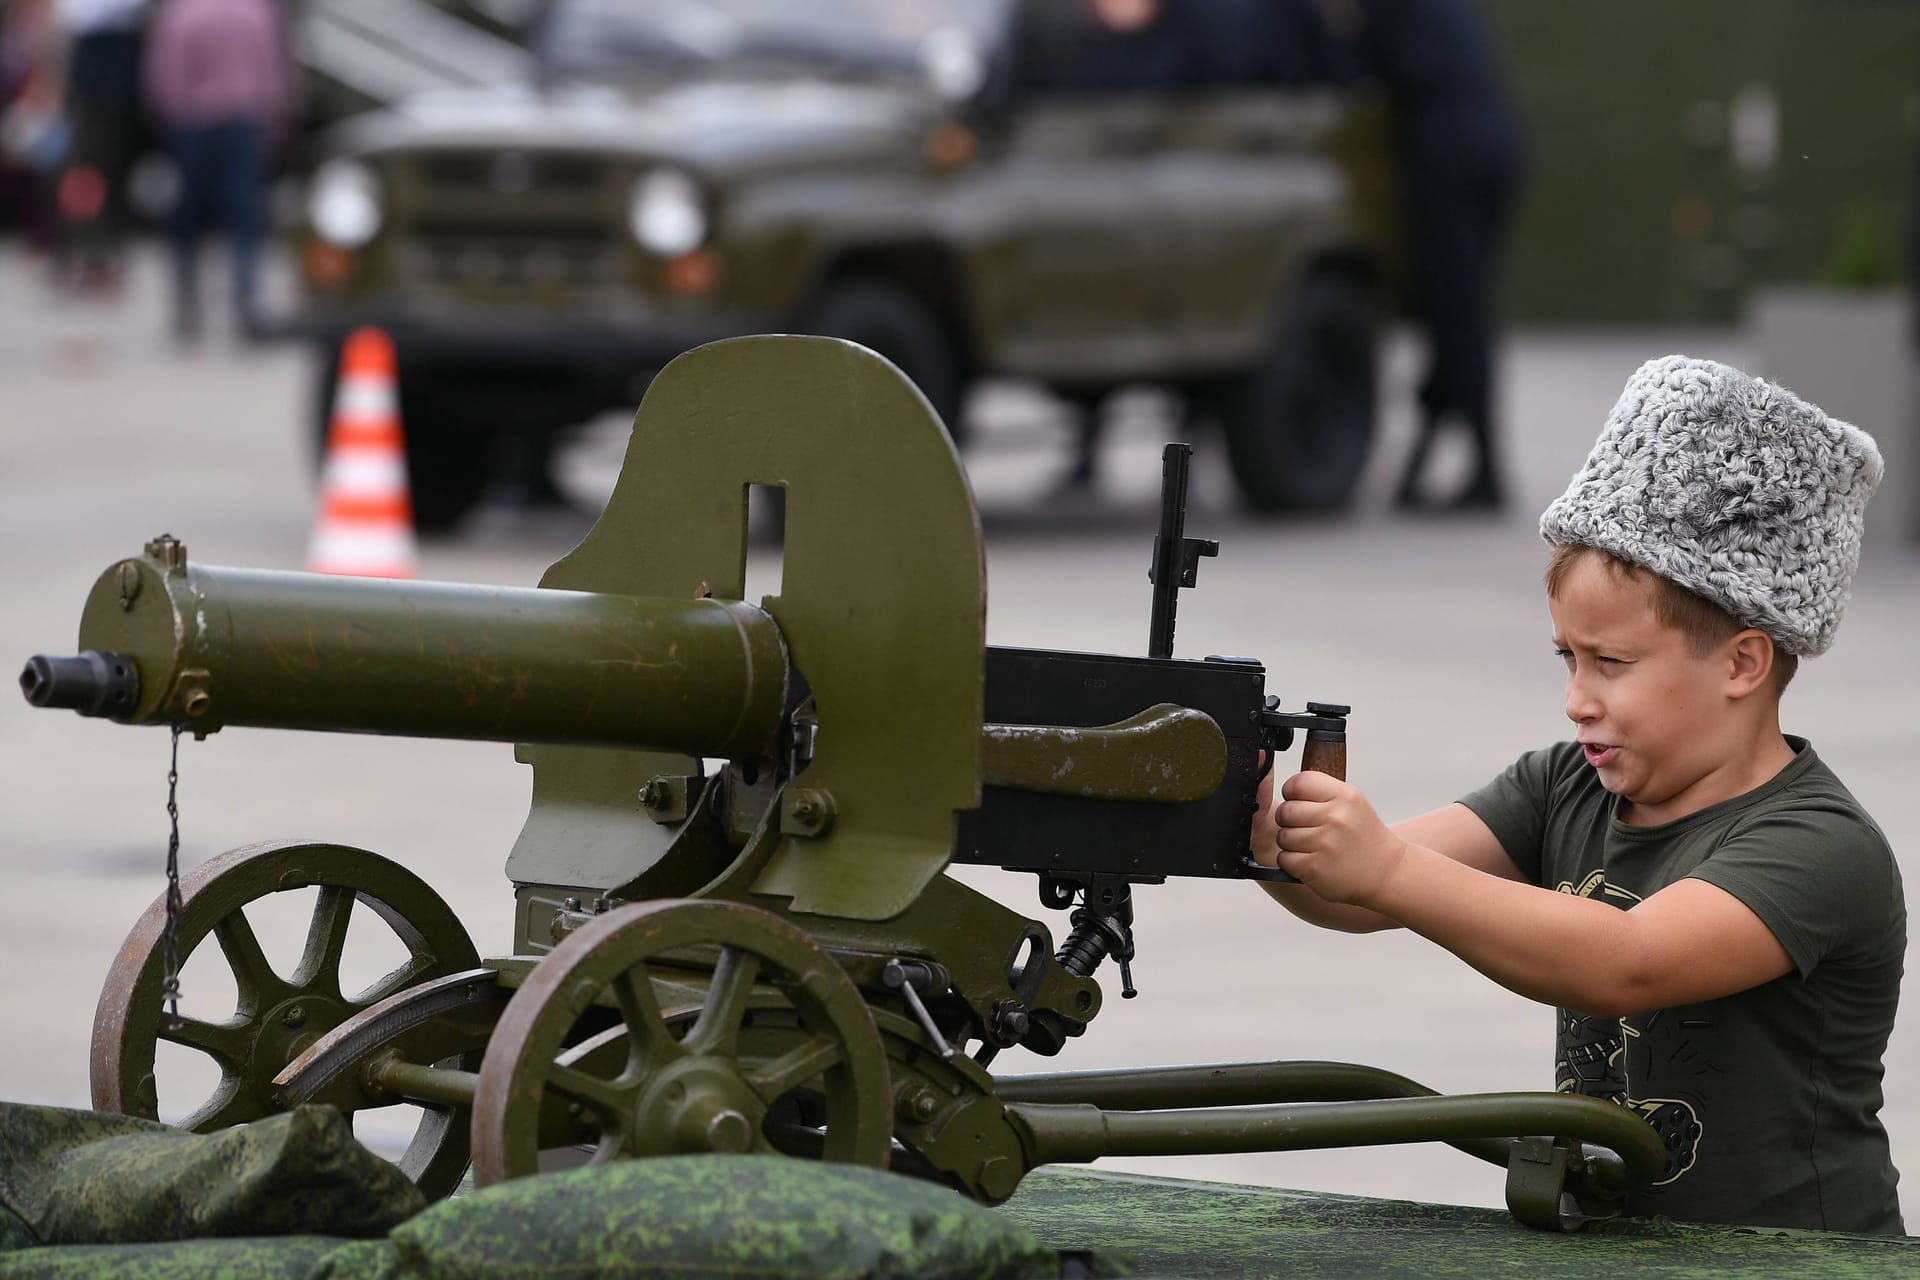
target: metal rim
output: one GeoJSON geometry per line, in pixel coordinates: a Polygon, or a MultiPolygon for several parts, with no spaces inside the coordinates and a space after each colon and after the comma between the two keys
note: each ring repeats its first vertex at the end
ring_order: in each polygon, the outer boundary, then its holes
{"type": "Polygon", "coordinates": [[[758,908],[719,900],[661,900],[620,908],[579,929],[536,966],[500,1018],[482,1063],[472,1112],[475,1183],[487,1185],[538,1171],[543,1141],[559,1129],[594,1142],[591,1162],[674,1152],[776,1150],[761,1127],[770,1107],[818,1078],[826,1125],[820,1154],[829,1161],[885,1167],[891,1148],[891,1104],[886,1056],[866,1003],[845,973],[799,929],[758,908]],[[648,963],[691,947],[719,948],[710,983],[696,1015],[663,1008],[648,963]],[[758,987],[775,989],[798,1021],[782,1052],[770,1057],[743,1056],[739,1041],[758,987]],[[611,999],[623,1022],[582,1045],[567,1043],[582,1013],[611,999]]]}
{"type": "MultiPolygon", "coordinates": [[[[423,880],[393,861],[353,847],[303,842],[272,842],[242,847],[214,857],[182,876],[178,950],[181,966],[211,934],[221,948],[240,995],[234,1016],[219,1024],[183,1015],[178,1029],[167,1025],[162,992],[166,903],[162,894],[137,921],[111,966],[96,1011],[89,1057],[94,1109],[158,1120],[155,1050],[161,1040],[198,1051],[218,1064],[222,1078],[212,1094],[177,1127],[206,1133],[276,1113],[272,1078],[306,1046],[348,1018],[417,983],[477,966],[477,953],[456,915],[423,880]],[[300,962],[289,976],[270,965],[242,908],[273,893],[319,888],[300,962]],[[384,920],[408,949],[408,960],[353,997],[339,991],[341,962],[355,904],[363,905],[384,920]]],[[[446,1118],[428,1110],[410,1144],[402,1167],[425,1170],[447,1138],[446,1118]]]]}
{"type": "MultiPolygon", "coordinates": [[[[286,1108],[314,1101],[348,1110],[389,1104],[397,1094],[389,1083],[372,1078],[371,1066],[390,1055],[411,1063],[459,1073],[476,1073],[489,1035],[508,997],[495,970],[484,966],[414,985],[350,1017],[307,1048],[274,1077],[276,1103],[286,1108]]],[[[429,1199],[441,1199],[456,1190],[468,1166],[471,1105],[429,1100],[401,1091],[398,1096],[424,1109],[416,1137],[398,1165],[429,1199]]]]}

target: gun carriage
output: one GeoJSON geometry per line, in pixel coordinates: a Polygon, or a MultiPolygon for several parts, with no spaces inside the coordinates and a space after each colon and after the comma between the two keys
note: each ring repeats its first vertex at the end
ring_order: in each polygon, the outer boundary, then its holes
{"type": "Polygon", "coordinates": [[[449,907],[403,865],[362,850],[315,843],[256,844],[208,860],[182,878],[171,931],[165,897],[142,915],[113,964],[96,1012],[90,1070],[95,1107],[157,1118],[156,1045],[166,1041],[210,1056],[222,1079],[183,1126],[205,1132],[310,1102],[356,1111],[411,1100],[423,1116],[400,1165],[430,1194],[520,1176],[567,1157],[600,1160],[692,1151],[764,1151],[895,1168],[997,1203],[1036,1165],[1117,1155],[1184,1154],[1442,1140],[1508,1168],[1508,1204],[1524,1222],[1565,1229],[1610,1212],[1663,1166],[1660,1136],[1624,1108],[1549,1092],[1442,1097],[1396,1074],[1353,1064],[1292,1062],[995,1077],[993,1055],[1011,1045],[1057,1055],[1100,1014],[1099,967],[1111,960],[1131,996],[1133,889],[1175,876],[1273,877],[1245,857],[1255,786],[1273,756],[1304,735],[1303,766],[1344,774],[1346,706],[1280,710],[1256,659],[1172,657],[1176,595],[1215,546],[1184,536],[1185,446],[1168,450],[1147,657],[986,647],[982,538],[966,480],[936,414],[894,367],[859,346],[829,339],[766,337],[714,343],[670,364],[640,406],[619,485],[592,531],[532,589],[344,579],[199,565],[170,537],[107,569],[84,605],[77,658],[32,658],[21,683],[33,703],[195,733],[248,725],[512,742],[534,773],[530,814],[505,864],[515,907],[512,955],[482,959],[449,907]],[[223,1023],[168,1015],[167,977],[211,938],[236,976],[237,1011],[223,1023]],[[756,604],[744,600],[748,489],[755,484],[787,490],[781,589],[756,604]],[[304,953],[290,975],[268,965],[244,908],[273,895],[317,888],[304,953]],[[407,946],[407,962],[357,995],[339,989],[350,916],[376,912],[407,946]],[[1036,874],[1042,906],[1067,913],[1064,937],[944,874],[956,860],[1036,874]]]}

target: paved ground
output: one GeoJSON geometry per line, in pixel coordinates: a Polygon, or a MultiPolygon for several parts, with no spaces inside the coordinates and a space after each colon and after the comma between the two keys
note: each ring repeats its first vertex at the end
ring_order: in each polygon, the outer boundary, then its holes
{"type": "MultiPolygon", "coordinates": [[[[1190,532],[1223,540],[1181,608],[1179,651],[1257,653],[1288,703],[1331,698],[1355,705],[1351,772],[1394,817],[1445,802],[1563,729],[1558,665],[1549,652],[1532,519],[1578,463],[1625,376],[1644,357],[1679,349],[1740,360],[1747,351],[1728,334],[1640,334],[1520,336],[1513,344],[1505,387],[1518,503],[1507,519],[1450,522],[1394,517],[1380,498],[1404,446],[1411,353],[1396,346],[1390,368],[1393,407],[1363,508],[1349,520],[1258,524],[1233,512],[1217,451],[1203,445],[1190,532]]],[[[16,258],[0,256],[0,406],[9,462],[0,472],[0,658],[70,649],[82,599],[97,572],[163,529],[183,537],[199,560],[299,568],[312,507],[303,424],[305,361],[295,352],[210,348],[181,358],[163,343],[151,261],[122,312],[49,302],[16,258]]],[[[1379,1064],[1454,1092],[1549,1086],[1551,1014],[1500,990],[1418,938],[1327,936],[1298,925],[1245,885],[1191,882],[1141,891],[1137,1001],[1116,1001],[1059,1068],[1270,1058],[1334,1058],[1379,1064]]],[[[0,1059],[0,1098],[84,1105],[88,1028],[100,980],[127,927],[162,886],[166,737],[0,701],[0,1024],[13,1048],[0,1059]]],[[[527,776],[505,747],[237,731],[182,746],[184,861],[266,837],[310,835],[371,847],[412,865],[452,902],[485,953],[508,944],[510,895],[500,867],[526,809],[527,776]]],[[[1164,419],[1150,396],[1131,399],[1107,455],[1109,485],[1098,501],[1071,506],[1033,501],[1064,463],[1062,428],[1034,396],[1006,387],[983,399],[973,473],[989,528],[992,641],[1135,653],[1145,646],[1149,589],[1144,577],[1164,419]]],[[[1920,631],[1920,556],[1882,543],[1871,548],[1836,652],[1807,666],[1789,698],[1789,727],[1812,737],[1910,860],[1920,857],[1920,736],[1913,727],[1912,637],[1920,631]]],[[[1154,1171],[1469,1203],[1498,1203],[1499,1173],[1444,1149],[1404,1149],[1152,1162],[1154,1171]]],[[[427,577],[528,585],[584,531],[585,518],[529,521],[491,512],[468,539],[426,549],[427,577]]],[[[1910,1015],[1890,1050],[1888,1118],[1899,1160],[1920,1165],[1920,1044],[1910,1015]]],[[[623,422],[598,423],[569,456],[565,474],[588,502],[610,484],[623,422]]],[[[968,872],[970,880],[1037,914],[1030,886],[1005,873],[968,872]]],[[[189,998],[217,999],[218,979],[190,966],[189,998]]],[[[163,1061],[163,1091],[189,1069],[163,1061]]],[[[1006,1069],[1046,1068],[1005,1056],[1006,1069]]]]}

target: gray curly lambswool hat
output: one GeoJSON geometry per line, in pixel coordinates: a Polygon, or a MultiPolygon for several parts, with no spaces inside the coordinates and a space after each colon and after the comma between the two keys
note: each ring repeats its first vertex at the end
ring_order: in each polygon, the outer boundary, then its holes
{"type": "Polygon", "coordinates": [[[1589,545],[1652,571],[1722,606],[1743,623],[1767,632],[1785,653],[1816,656],[1829,648],[1846,603],[1860,553],[1865,506],[1884,469],[1872,437],[1782,389],[1716,362],[1675,355],[1649,361],[1632,375],[1580,471],[1541,517],[1540,533],[1548,543],[1589,545]]]}

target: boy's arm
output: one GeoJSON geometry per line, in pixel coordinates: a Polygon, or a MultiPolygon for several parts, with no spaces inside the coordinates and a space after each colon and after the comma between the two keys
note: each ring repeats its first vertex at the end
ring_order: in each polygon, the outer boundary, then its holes
{"type": "Polygon", "coordinates": [[[1768,927],[1735,896],[1703,881],[1684,878],[1625,912],[1601,902],[1483,873],[1387,829],[1357,790],[1324,774],[1302,773],[1288,780],[1274,814],[1279,826],[1280,864],[1327,900],[1380,913],[1440,944],[1507,988],[1530,998],[1597,1016],[1621,1016],[1731,995],[1789,973],[1794,964],[1768,927]]]}
{"type": "MultiPolygon", "coordinates": [[[[1455,803],[1395,824],[1391,830],[1402,838],[1486,874],[1516,881],[1525,880],[1487,824],[1468,807],[1455,803]]],[[[1352,933],[1363,933],[1401,927],[1400,921],[1361,906],[1330,902],[1305,885],[1261,882],[1263,890],[1294,914],[1316,926],[1352,933]]],[[[1278,827],[1273,814],[1273,777],[1270,773],[1259,783],[1251,842],[1254,859],[1267,867],[1275,865],[1279,853],[1278,827]]]]}

